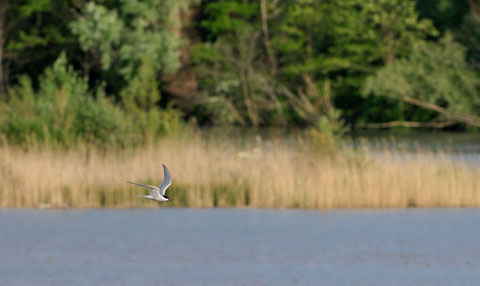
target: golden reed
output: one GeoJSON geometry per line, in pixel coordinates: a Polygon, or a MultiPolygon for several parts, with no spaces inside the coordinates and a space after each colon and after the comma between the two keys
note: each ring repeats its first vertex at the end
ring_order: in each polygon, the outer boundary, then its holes
{"type": "Polygon", "coordinates": [[[366,148],[360,151],[342,150],[337,157],[321,156],[312,152],[304,151],[280,141],[259,142],[255,148],[241,148],[225,140],[208,141],[195,137],[194,138],[165,140],[147,147],[117,151],[103,151],[85,146],[65,151],[46,147],[31,148],[26,151],[19,148],[6,145],[0,146],[0,207],[7,208],[67,207],[80,208],[112,207],[117,208],[169,206],[188,207],[217,207],[302,208],[326,209],[335,208],[469,207],[480,207],[480,168],[456,161],[448,160],[440,154],[403,155],[394,151],[385,151],[381,159],[373,159],[366,148]],[[173,184],[168,192],[174,202],[161,204],[136,197],[137,193],[142,195],[147,190],[127,184],[126,180],[158,185],[162,179],[162,162],[168,166],[173,176],[173,184]]]}

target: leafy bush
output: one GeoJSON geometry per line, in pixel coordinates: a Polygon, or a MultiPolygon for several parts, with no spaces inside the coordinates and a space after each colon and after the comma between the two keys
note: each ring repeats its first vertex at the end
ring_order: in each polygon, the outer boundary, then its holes
{"type": "Polygon", "coordinates": [[[29,78],[25,76],[21,77],[18,85],[11,88],[8,93],[6,104],[0,107],[0,130],[11,143],[28,145],[33,142],[44,144],[59,144],[67,147],[82,142],[103,146],[130,146],[145,142],[159,134],[163,134],[177,130],[182,126],[180,116],[175,110],[168,109],[164,111],[153,106],[149,112],[127,112],[116,106],[104,96],[102,92],[97,92],[95,97],[88,91],[87,80],[79,76],[67,62],[65,54],[62,54],[51,67],[47,68],[40,78],[40,85],[38,91],[35,91],[29,78]]]}

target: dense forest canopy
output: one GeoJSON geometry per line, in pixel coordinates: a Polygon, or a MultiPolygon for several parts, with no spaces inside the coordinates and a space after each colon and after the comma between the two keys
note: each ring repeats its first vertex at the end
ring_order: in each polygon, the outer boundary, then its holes
{"type": "Polygon", "coordinates": [[[0,0],[0,133],[11,142],[57,142],[68,145],[80,141],[117,144],[125,146],[152,140],[160,134],[175,131],[187,122],[203,125],[268,126],[300,126],[335,135],[349,129],[401,126],[462,129],[480,127],[480,1],[476,0],[269,0],[95,0],[0,0]]]}

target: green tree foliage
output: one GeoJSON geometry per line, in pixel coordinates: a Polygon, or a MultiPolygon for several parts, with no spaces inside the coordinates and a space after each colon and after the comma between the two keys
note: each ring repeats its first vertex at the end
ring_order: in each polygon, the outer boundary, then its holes
{"type": "Polygon", "coordinates": [[[136,74],[129,82],[127,87],[122,90],[121,95],[122,102],[126,112],[130,115],[135,122],[135,128],[140,131],[146,141],[151,141],[159,134],[164,134],[181,128],[181,120],[178,113],[171,109],[162,110],[158,108],[157,104],[160,99],[159,87],[155,65],[150,61],[148,57],[144,57],[136,74]]]}
{"type": "MultiPolygon", "coordinates": [[[[477,72],[480,71],[480,9],[479,11],[470,13],[464,17],[462,24],[456,31],[455,38],[464,45],[467,49],[467,61],[477,72]]],[[[477,4],[479,8],[480,4],[477,4]]]]}
{"type": "Polygon", "coordinates": [[[69,42],[72,41],[72,37],[68,29],[67,25],[73,15],[69,11],[74,5],[75,1],[55,0],[16,0],[14,1],[0,1],[0,95],[6,85],[13,83],[18,75],[26,72],[35,78],[42,72],[44,67],[50,64],[57,57],[60,50],[68,47],[69,42]]]}
{"type": "Polygon", "coordinates": [[[416,7],[421,18],[426,18],[431,20],[434,24],[437,30],[442,34],[447,31],[456,30],[462,25],[463,19],[465,15],[469,13],[470,9],[469,2],[473,0],[416,0],[416,7]]]}
{"type": "Polygon", "coordinates": [[[121,94],[124,105],[127,111],[134,113],[148,111],[154,108],[160,99],[156,70],[151,61],[146,56],[142,61],[137,73],[132,80],[129,81],[129,85],[123,90],[121,94]]]}
{"type": "MultiPolygon", "coordinates": [[[[124,28],[123,23],[119,18],[116,11],[110,11],[103,6],[95,4],[95,2],[89,2],[84,8],[82,17],[78,19],[70,24],[72,33],[77,36],[82,50],[90,54],[91,58],[95,58],[100,62],[102,69],[107,70],[111,68],[115,50],[118,48],[124,28]]],[[[85,65],[92,64],[87,61],[83,63],[87,75],[90,67],[85,65]]]]}
{"type": "Polygon", "coordinates": [[[267,86],[267,80],[259,63],[261,55],[258,49],[260,33],[258,29],[258,4],[253,2],[225,1],[219,1],[208,4],[204,11],[206,15],[200,26],[206,34],[206,38],[214,41],[198,45],[194,51],[193,59],[199,79],[199,83],[203,93],[200,103],[206,105],[205,111],[209,113],[214,122],[225,123],[231,123],[235,122],[242,125],[248,125],[258,126],[265,123],[265,117],[274,108],[274,104],[263,89],[267,86]]]}
{"type": "MultiPolygon", "coordinates": [[[[166,74],[173,74],[180,67],[179,52],[182,42],[177,31],[180,27],[179,14],[182,9],[186,9],[195,0],[172,0],[160,1],[156,0],[142,1],[138,0],[108,1],[91,1],[84,7],[77,20],[73,21],[70,25],[73,34],[77,36],[80,46],[86,55],[82,63],[85,73],[89,74],[92,67],[96,68],[104,73],[109,85],[113,84],[112,79],[116,79],[115,83],[123,86],[134,77],[144,57],[148,57],[156,71],[166,74]]],[[[114,86],[109,86],[115,90],[119,89],[114,86]]]]}
{"type": "Polygon", "coordinates": [[[297,0],[96,0],[88,1],[66,0],[19,0],[15,1],[0,1],[0,132],[13,142],[60,142],[65,145],[86,141],[107,145],[116,144],[125,146],[149,141],[166,132],[173,132],[182,126],[181,113],[169,106],[181,106],[184,117],[195,117],[199,123],[250,126],[278,126],[293,125],[310,128],[311,137],[323,149],[329,149],[338,134],[342,134],[345,123],[354,126],[392,121],[428,121],[432,120],[462,122],[475,125],[479,115],[478,88],[480,65],[480,0],[347,0],[335,1],[297,0]],[[182,99],[171,85],[182,83],[182,78],[188,78],[188,94],[182,99]]]}
{"type": "Polygon", "coordinates": [[[295,77],[304,72],[334,76],[340,72],[343,76],[347,71],[353,78],[355,73],[360,74],[371,73],[380,63],[388,63],[400,56],[405,55],[410,44],[429,35],[434,35],[435,31],[429,20],[419,20],[414,1],[392,0],[372,0],[368,1],[352,0],[329,2],[306,0],[293,2],[284,8],[284,12],[278,18],[278,31],[274,32],[273,41],[281,61],[285,63],[287,75],[295,77]]]}
{"type": "Polygon", "coordinates": [[[480,126],[480,118],[476,117],[480,115],[480,79],[476,73],[471,70],[465,60],[465,48],[453,40],[450,34],[437,43],[419,42],[415,44],[408,58],[396,61],[379,70],[375,76],[368,79],[365,86],[364,94],[372,93],[386,96],[438,112],[441,119],[453,120],[480,126]]]}
{"type": "Polygon", "coordinates": [[[413,1],[393,0],[377,0],[363,1],[357,0],[329,1],[295,0],[297,1],[267,2],[268,26],[271,46],[268,52],[269,43],[262,36],[265,32],[260,14],[260,8],[257,2],[230,1],[215,1],[205,5],[205,18],[200,24],[209,42],[200,45],[196,51],[196,65],[202,88],[210,99],[202,102],[218,102],[217,97],[233,106],[241,122],[248,122],[253,125],[272,123],[271,118],[278,118],[280,122],[301,122],[316,126],[319,118],[328,114],[340,114],[327,109],[335,107],[330,103],[326,103],[326,99],[335,101],[345,115],[354,119],[356,113],[364,112],[365,105],[376,104],[376,99],[362,99],[358,92],[366,76],[373,74],[377,68],[407,54],[413,42],[437,34],[430,20],[419,18],[413,1]],[[266,61],[270,57],[274,58],[273,64],[266,61]],[[329,88],[328,96],[324,91],[327,84],[329,88]]]}
{"type": "Polygon", "coordinates": [[[304,73],[308,73],[320,86],[325,79],[330,79],[335,106],[341,110],[344,118],[351,122],[370,120],[379,114],[376,109],[398,110],[399,106],[392,101],[384,99],[380,102],[375,98],[361,98],[359,91],[366,77],[383,65],[407,54],[410,45],[415,41],[436,33],[429,20],[419,20],[413,1],[364,1],[348,0],[331,2],[315,1],[295,1],[285,8],[279,19],[278,32],[273,31],[273,44],[276,49],[280,65],[284,65],[285,79],[294,79],[292,85],[296,84],[304,73]]]}
{"type": "Polygon", "coordinates": [[[9,100],[3,109],[4,114],[0,118],[0,128],[10,141],[18,143],[27,143],[31,141],[41,143],[59,143],[68,146],[80,140],[100,144],[126,144],[123,137],[127,133],[126,126],[122,125],[120,110],[112,105],[104,98],[93,99],[88,93],[88,85],[86,79],[80,77],[67,63],[66,55],[62,54],[52,66],[46,69],[40,80],[39,92],[35,92],[28,77],[21,77],[19,85],[11,88],[8,94],[9,100]]]}
{"type": "Polygon", "coordinates": [[[89,93],[87,79],[79,76],[67,62],[66,54],[62,54],[52,66],[47,68],[40,78],[40,86],[37,92],[32,86],[31,80],[25,76],[21,77],[18,85],[11,88],[8,93],[8,101],[0,107],[0,130],[10,142],[21,144],[38,143],[61,144],[65,146],[69,146],[82,142],[87,142],[102,146],[129,146],[144,142],[148,139],[141,134],[151,134],[156,135],[171,132],[180,127],[179,114],[171,110],[163,111],[154,109],[145,116],[155,120],[153,124],[148,125],[142,124],[134,113],[128,113],[122,110],[105,97],[101,88],[94,97],[89,93]]]}

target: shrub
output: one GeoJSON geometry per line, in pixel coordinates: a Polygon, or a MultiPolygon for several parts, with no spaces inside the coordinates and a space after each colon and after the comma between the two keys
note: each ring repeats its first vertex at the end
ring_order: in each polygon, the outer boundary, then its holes
{"type": "MultiPolygon", "coordinates": [[[[98,92],[94,97],[88,89],[87,80],[79,76],[67,62],[66,56],[63,52],[52,66],[46,69],[44,73],[40,78],[40,85],[38,91],[34,90],[30,79],[26,76],[20,77],[18,85],[11,88],[8,93],[8,98],[5,105],[0,106],[0,131],[10,143],[28,145],[33,142],[42,143],[56,144],[68,147],[81,142],[102,146],[116,146],[125,147],[147,142],[151,139],[157,138],[159,134],[164,134],[178,130],[182,125],[180,114],[172,109],[161,110],[154,105],[146,112],[138,108],[134,110],[123,110],[105,97],[103,92],[98,92]]],[[[131,86],[141,90],[143,81],[136,78],[131,86]]],[[[159,95],[154,95],[154,102],[158,101],[159,95]]],[[[143,91],[144,98],[149,96],[143,91]]],[[[130,89],[130,94],[134,93],[134,89],[130,89]]]]}

